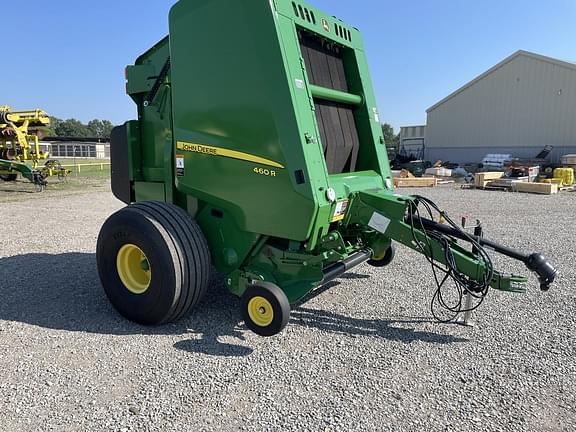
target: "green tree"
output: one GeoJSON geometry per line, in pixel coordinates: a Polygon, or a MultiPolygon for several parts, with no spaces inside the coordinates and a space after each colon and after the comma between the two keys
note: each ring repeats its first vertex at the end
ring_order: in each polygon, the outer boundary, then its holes
{"type": "Polygon", "coordinates": [[[387,123],[383,123],[381,126],[386,146],[391,147],[398,149],[400,142],[400,134],[395,134],[394,129],[391,125],[387,123]]]}
{"type": "Polygon", "coordinates": [[[68,119],[58,123],[54,129],[59,137],[81,137],[83,138],[88,137],[91,135],[89,128],[78,120],[74,119],[68,119]]]}
{"type": "Polygon", "coordinates": [[[56,131],[58,127],[58,125],[62,123],[63,120],[56,117],[50,116],[50,126],[49,124],[50,129],[54,132],[54,135],[51,136],[58,136],[56,131]]]}
{"type": "Polygon", "coordinates": [[[90,131],[92,137],[105,138],[109,138],[112,130],[114,126],[109,120],[103,120],[95,119],[88,122],[87,126],[90,131]]]}
{"type": "Polygon", "coordinates": [[[50,136],[65,137],[94,138],[109,138],[114,125],[108,120],[95,119],[85,124],[76,119],[63,120],[56,117],[50,117],[50,124],[49,131],[53,134],[50,136]]]}

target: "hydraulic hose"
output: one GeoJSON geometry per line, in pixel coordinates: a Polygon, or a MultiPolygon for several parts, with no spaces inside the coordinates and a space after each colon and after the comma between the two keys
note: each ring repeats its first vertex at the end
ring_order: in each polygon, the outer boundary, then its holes
{"type": "Polygon", "coordinates": [[[426,229],[439,232],[462,240],[466,240],[471,237],[481,245],[489,248],[501,254],[524,263],[528,269],[536,274],[540,283],[540,287],[542,291],[547,291],[556,278],[558,272],[550,262],[542,255],[538,253],[526,254],[484,238],[484,237],[465,234],[453,228],[425,218],[418,218],[417,221],[423,225],[426,229]]]}

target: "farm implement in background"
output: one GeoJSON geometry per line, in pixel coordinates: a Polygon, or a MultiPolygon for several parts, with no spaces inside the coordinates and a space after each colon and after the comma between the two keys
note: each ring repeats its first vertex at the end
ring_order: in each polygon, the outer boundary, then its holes
{"type": "Polygon", "coordinates": [[[0,106],[0,181],[15,181],[20,174],[35,185],[39,191],[43,190],[47,184],[46,179],[51,176],[56,176],[62,181],[69,173],[58,160],[50,159],[50,154],[42,150],[37,133],[32,132],[32,128],[49,126],[50,119],[47,113],[39,109],[27,111],[12,111],[9,106],[0,106]]]}

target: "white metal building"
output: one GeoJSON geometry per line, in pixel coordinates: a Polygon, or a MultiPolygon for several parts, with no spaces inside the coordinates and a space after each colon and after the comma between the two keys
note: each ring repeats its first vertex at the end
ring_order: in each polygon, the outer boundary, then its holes
{"type": "Polygon", "coordinates": [[[407,126],[401,127],[400,134],[400,146],[405,145],[418,145],[425,146],[426,129],[426,125],[419,125],[417,126],[407,126]]]}
{"type": "Polygon", "coordinates": [[[426,127],[425,125],[419,125],[417,126],[405,126],[400,128],[400,134],[399,151],[408,154],[412,154],[419,158],[424,158],[423,152],[425,147],[426,127]]]}
{"type": "Polygon", "coordinates": [[[480,162],[487,153],[508,153],[515,157],[534,157],[547,145],[555,146],[550,156],[552,162],[557,162],[563,154],[576,153],[576,64],[563,61],[524,51],[518,51],[475,79],[448,96],[427,110],[428,115],[426,137],[426,159],[456,162],[480,162]]]}
{"type": "Polygon", "coordinates": [[[48,152],[53,158],[65,159],[68,158],[96,159],[110,159],[110,143],[74,142],[40,142],[42,151],[48,152]]]}

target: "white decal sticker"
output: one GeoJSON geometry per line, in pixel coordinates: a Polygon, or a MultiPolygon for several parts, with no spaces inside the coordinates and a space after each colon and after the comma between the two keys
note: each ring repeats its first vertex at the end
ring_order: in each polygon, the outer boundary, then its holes
{"type": "Polygon", "coordinates": [[[371,219],[370,220],[368,226],[383,234],[385,234],[386,231],[391,221],[390,220],[384,216],[376,212],[374,212],[371,219]]]}
{"type": "Polygon", "coordinates": [[[184,156],[182,155],[176,155],[176,173],[178,177],[181,177],[185,175],[185,167],[184,156]]]}
{"type": "Polygon", "coordinates": [[[345,200],[337,203],[335,212],[333,216],[332,222],[336,222],[344,219],[349,204],[349,200],[345,200]]]}
{"type": "Polygon", "coordinates": [[[295,79],[295,83],[297,88],[299,89],[303,89],[305,87],[304,85],[304,81],[300,79],[295,79]]]}

